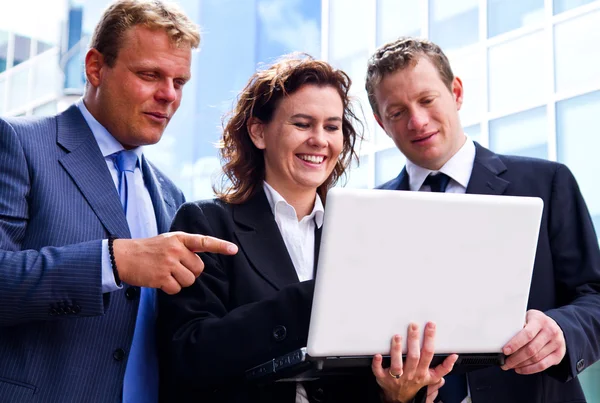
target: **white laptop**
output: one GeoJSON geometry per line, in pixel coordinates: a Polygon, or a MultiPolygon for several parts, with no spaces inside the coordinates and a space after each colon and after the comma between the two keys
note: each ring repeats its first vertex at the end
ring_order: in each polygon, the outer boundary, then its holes
{"type": "MultiPolygon", "coordinates": [[[[374,354],[389,355],[391,337],[395,334],[405,335],[410,322],[417,322],[422,328],[428,320],[437,324],[435,364],[451,353],[459,353],[459,365],[497,365],[503,363],[502,348],[524,325],[543,205],[540,198],[379,190],[336,189],[328,192],[308,338],[306,347],[248,370],[247,379],[307,380],[348,367],[368,367],[374,354]]],[[[406,336],[402,350],[406,354],[406,336]]]]}

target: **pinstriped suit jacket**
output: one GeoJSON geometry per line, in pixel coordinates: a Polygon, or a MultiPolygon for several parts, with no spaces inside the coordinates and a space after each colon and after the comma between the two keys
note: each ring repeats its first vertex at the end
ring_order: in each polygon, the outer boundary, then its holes
{"type": "MultiPolygon", "coordinates": [[[[101,293],[101,241],[110,235],[127,238],[130,234],[114,183],[94,137],[78,109],[74,106],[54,117],[0,119],[0,402],[20,403],[35,402],[120,402],[127,355],[132,339],[139,300],[126,298],[126,289],[107,294],[101,293]]],[[[144,159],[142,166],[144,177],[155,209],[159,233],[168,231],[171,219],[177,208],[184,200],[183,195],[170,180],[144,159]]]]}

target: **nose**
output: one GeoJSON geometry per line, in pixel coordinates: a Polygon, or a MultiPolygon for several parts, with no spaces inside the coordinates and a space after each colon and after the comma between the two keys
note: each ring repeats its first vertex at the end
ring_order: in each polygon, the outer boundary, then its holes
{"type": "Polygon", "coordinates": [[[155,96],[158,100],[163,102],[170,103],[174,102],[177,98],[177,90],[175,89],[173,81],[168,79],[162,81],[159,86],[155,94],[155,96]]]}
{"type": "Polygon", "coordinates": [[[327,141],[326,134],[324,128],[320,128],[318,127],[311,131],[311,134],[308,140],[308,144],[312,147],[319,148],[323,148],[327,146],[327,141]]]}
{"type": "Polygon", "coordinates": [[[420,131],[425,128],[429,121],[428,117],[427,112],[421,109],[416,109],[418,110],[413,111],[408,122],[408,130],[420,131]]]}

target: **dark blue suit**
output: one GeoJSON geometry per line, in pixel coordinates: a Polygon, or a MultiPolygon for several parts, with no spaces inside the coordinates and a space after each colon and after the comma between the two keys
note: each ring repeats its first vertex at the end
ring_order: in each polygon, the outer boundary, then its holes
{"type": "MultiPolygon", "coordinates": [[[[58,116],[29,119],[0,119],[0,402],[26,403],[31,402],[121,402],[124,371],[135,325],[139,294],[126,289],[106,294],[101,292],[101,240],[111,236],[130,238],[129,228],[114,183],[95,139],[77,107],[73,106],[58,116]]],[[[182,193],[161,173],[144,159],[142,170],[154,207],[159,233],[168,231],[171,219],[179,205],[184,201],[182,193]]]]}
{"type": "MultiPolygon", "coordinates": [[[[558,163],[528,158],[497,155],[476,143],[476,157],[466,193],[541,197],[545,202],[538,242],[528,308],[542,311],[555,320],[564,332],[568,353],[559,365],[534,375],[518,375],[513,370],[505,372],[496,367],[469,372],[469,384],[474,403],[523,403],[584,402],[585,398],[576,375],[600,358],[600,253],[596,235],[586,206],[575,179],[567,167],[558,163]]],[[[407,173],[404,169],[398,177],[382,185],[381,189],[409,190],[407,173]]],[[[505,287],[510,287],[510,279],[506,280],[505,287]]]]}

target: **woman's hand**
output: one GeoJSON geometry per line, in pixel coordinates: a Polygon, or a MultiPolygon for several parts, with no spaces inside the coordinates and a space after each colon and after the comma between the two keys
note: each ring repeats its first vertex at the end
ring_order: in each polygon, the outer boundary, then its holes
{"type": "Polygon", "coordinates": [[[385,370],[382,366],[382,356],[378,354],[374,356],[372,363],[372,370],[380,387],[382,388],[386,402],[399,402],[404,403],[412,399],[422,387],[432,385],[427,394],[437,395],[437,391],[443,383],[443,377],[451,371],[459,355],[453,354],[447,357],[441,364],[434,368],[429,367],[434,354],[435,344],[435,324],[429,321],[425,328],[422,348],[420,348],[419,325],[411,323],[408,330],[406,363],[402,363],[402,336],[396,335],[392,338],[391,349],[391,366],[385,370]]]}

